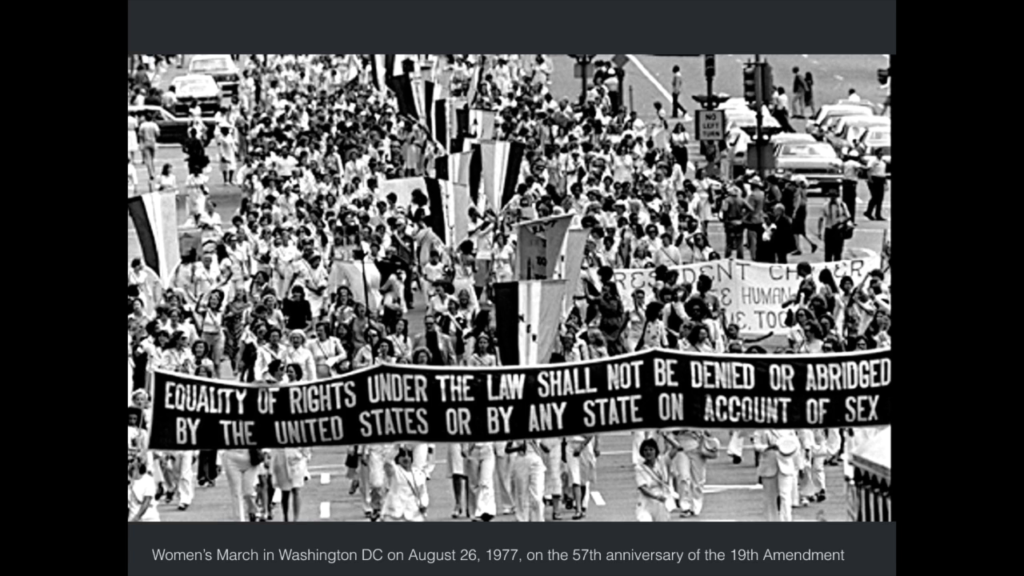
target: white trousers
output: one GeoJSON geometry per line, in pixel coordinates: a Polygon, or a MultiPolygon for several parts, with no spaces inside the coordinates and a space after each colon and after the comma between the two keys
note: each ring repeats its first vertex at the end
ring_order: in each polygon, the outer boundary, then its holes
{"type": "Polygon", "coordinates": [[[685,452],[679,451],[673,461],[674,471],[680,479],[681,488],[680,495],[680,509],[692,511],[695,515],[699,515],[703,509],[704,495],[704,488],[706,483],[707,469],[707,462],[698,451],[685,452]]]}
{"type": "Polygon", "coordinates": [[[796,481],[795,476],[779,474],[772,477],[762,477],[766,520],[770,522],[792,522],[793,495],[795,491],[796,481]]]}
{"type": "Polygon", "coordinates": [[[494,452],[493,444],[487,443],[472,448],[466,460],[468,483],[473,494],[472,509],[471,507],[473,517],[481,517],[486,514],[496,516],[496,509],[494,483],[494,476],[496,460],[494,452]]]}
{"type": "Polygon", "coordinates": [[[743,453],[744,437],[745,435],[743,431],[734,430],[730,432],[730,438],[727,450],[727,454],[730,456],[742,457],[743,453]]]}
{"type": "Polygon", "coordinates": [[[193,501],[195,490],[195,475],[193,465],[193,460],[196,456],[196,451],[184,451],[177,454],[178,470],[179,475],[178,488],[179,504],[189,506],[193,501]]]}
{"type": "MultiPolygon", "coordinates": [[[[495,470],[496,498],[496,504],[503,512],[513,508],[516,502],[512,495],[512,480],[513,470],[510,455],[505,453],[503,449],[495,449],[495,456],[496,461],[495,470]]],[[[500,442],[496,445],[505,445],[500,442]]]]}
{"type": "Polygon", "coordinates": [[[413,466],[419,468],[424,471],[428,478],[431,477],[435,467],[434,456],[430,451],[435,446],[432,444],[422,443],[416,445],[413,450],[413,466]]]}
{"type": "Polygon", "coordinates": [[[250,457],[247,450],[228,450],[223,453],[223,467],[227,480],[232,502],[232,515],[234,519],[243,522],[248,521],[248,513],[250,509],[254,510],[255,485],[257,468],[251,465],[250,457]]]}
{"type": "Polygon", "coordinates": [[[512,465],[512,485],[516,498],[515,515],[518,522],[543,522],[544,509],[545,475],[546,468],[542,458],[533,452],[514,457],[512,465]]]}

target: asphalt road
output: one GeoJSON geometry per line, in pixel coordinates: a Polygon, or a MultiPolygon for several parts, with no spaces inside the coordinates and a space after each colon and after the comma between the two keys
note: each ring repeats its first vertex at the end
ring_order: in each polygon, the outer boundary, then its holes
{"type": "MultiPolygon", "coordinates": [[[[699,517],[687,519],[673,518],[676,522],[727,521],[763,521],[763,490],[758,483],[752,450],[748,446],[742,464],[736,466],[725,454],[709,463],[703,512],[699,517]]],[[[301,491],[302,509],[300,519],[304,521],[366,521],[359,493],[348,495],[350,482],[345,476],[344,460],[347,452],[345,448],[325,447],[314,449],[309,468],[311,479],[301,491]],[[328,503],[326,518],[319,517],[324,503],[328,503]]],[[[598,459],[597,482],[590,487],[597,494],[589,504],[587,517],[580,522],[633,522],[637,492],[630,453],[632,442],[629,433],[611,433],[602,436],[600,442],[602,454],[598,459]]],[[[228,521],[233,519],[226,479],[221,477],[214,488],[198,488],[192,506],[184,512],[178,511],[175,505],[160,504],[161,520],[165,522],[228,521]]],[[[846,521],[845,487],[841,467],[826,467],[827,498],[825,502],[794,509],[794,521],[818,521],[820,513],[826,521],[846,521]]],[[[455,504],[451,482],[446,476],[447,445],[437,445],[438,463],[427,488],[431,502],[428,513],[429,521],[466,522],[465,515],[456,521],[450,517],[455,504]]],[[[494,522],[515,522],[514,516],[498,516],[494,522]]],[[[717,434],[725,447],[729,437],[724,431],[717,434]]],[[[562,511],[562,521],[572,523],[571,515],[562,511]]],[[[282,521],[282,516],[278,507],[274,521],[282,521]]],[[[548,507],[544,521],[550,521],[552,511],[548,507]]]]}

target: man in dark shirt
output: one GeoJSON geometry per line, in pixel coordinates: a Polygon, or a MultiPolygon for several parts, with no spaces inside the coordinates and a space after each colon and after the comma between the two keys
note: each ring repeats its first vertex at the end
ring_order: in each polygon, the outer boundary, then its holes
{"type": "Polygon", "coordinates": [[[791,104],[792,114],[792,118],[805,118],[805,96],[808,89],[805,79],[800,73],[800,69],[794,66],[793,71],[794,76],[793,87],[793,98],[791,104]]]}
{"type": "Polygon", "coordinates": [[[727,196],[722,205],[722,220],[725,226],[726,238],[726,245],[725,258],[729,259],[735,249],[737,259],[744,259],[743,244],[744,221],[750,208],[740,194],[739,189],[735,187],[730,187],[727,196]]]}
{"type": "Polygon", "coordinates": [[[684,116],[688,113],[685,108],[679,101],[682,95],[683,85],[680,67],[677,65],[673,67],[672,90],[672,118],[678,118],[678,112],[681,110],[684,116]]]}
{"type": "Polygon", "coordinates": [[[764,187],[760,178],[756,177],[750,181],[751,192],[745,200],[749,208],[744,221],[746,233],[747,248],[750,250],[751,258],[757,261],[763,261],[759,256],[763,251],[759,248],[763,232],[765,197],[764,187]]]}

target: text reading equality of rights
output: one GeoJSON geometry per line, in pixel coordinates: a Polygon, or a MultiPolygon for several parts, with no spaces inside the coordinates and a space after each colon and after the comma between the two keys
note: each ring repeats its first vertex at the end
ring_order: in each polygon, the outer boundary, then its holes
{"type": "Polygon", "coordinates": [[[892,424],[891,361],[889,350],[819,355],[704,355],[654,349],[599,361],[526,367],[476,368],[441,368],[385,364],[326,380],[282,385],[247,385],[156,371],[154,382],[151,448],[160,450],[341,445],[394,442],[482,442],[671,427],[766,429],[878,426],[892,424]]]}
{"type": "Polygon", "coordinates": [[[553,549],[533,551],[521,551],[515,548],[503,548],[489,549],[479,552],[475,549],[428,550],[412,548],[408,550],[384,550],[380,548],[353,550],[290,549],[282,548],[276,550],[264,549],[234,550],[226,549],[182,551],[152,549],[153,560],[157,562],[316,562],[329,564],[367,562],[419,562],[429,564],[456,562],[664,562],[676,564],[687,562],[845,562],[845,551],[785,550],[772,550],[734,549],[727,552],[708,549],[680,550],[600,550],[593,548],[563,550],[553,549]]]}

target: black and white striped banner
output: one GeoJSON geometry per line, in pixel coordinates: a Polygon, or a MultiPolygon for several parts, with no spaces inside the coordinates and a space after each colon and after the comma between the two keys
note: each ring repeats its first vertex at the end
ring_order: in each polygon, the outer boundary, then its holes
{"type": "Polygon", "coordinates": [[[161,279],[166,282],[170,279],[171,274],[180,261],[176,200],[175,195],[157,192],[128,198],[128,211],[137,233],[145,264],[158,273],[161,279]]]}

